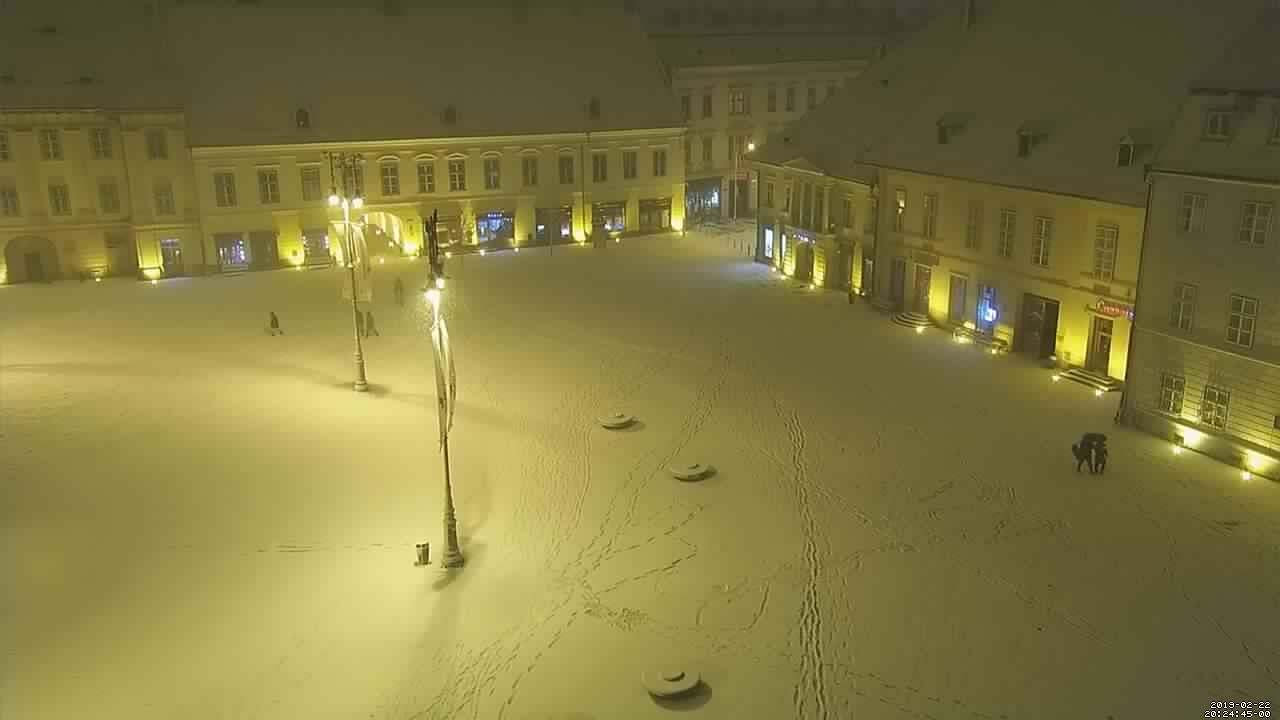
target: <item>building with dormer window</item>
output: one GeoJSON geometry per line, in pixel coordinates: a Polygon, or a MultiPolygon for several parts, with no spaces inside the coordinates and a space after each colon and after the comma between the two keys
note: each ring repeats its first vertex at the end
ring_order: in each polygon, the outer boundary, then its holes
{"type": "Polygon", "coordinates": [[[1138,291],[1139,309],[1131,350],[1124,410],[1138,425],[1181,446],[1211,454],[1241,467],[1242,472],[1277,477],[1280,457],[1280,259],[1280,132],[1280,55],[1274,39],[1280,34],[1280,18],[1275,11],[1262,16],[1251,34],[1232,44],[1231,52],[1197,78],[1149,172],[1150,200],[1138,291]]]}

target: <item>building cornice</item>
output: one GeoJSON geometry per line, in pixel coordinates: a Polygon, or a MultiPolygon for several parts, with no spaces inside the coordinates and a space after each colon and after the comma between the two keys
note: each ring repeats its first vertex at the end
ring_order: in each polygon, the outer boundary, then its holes
{"type": "Polygon", "coordinates": [[[1094,196],[999,182],[976,178],[950,175],[893,166],[886,164],[863,160],[862,164],[884,170],[921,176],[939,178],[994,187],[1060,197],[1066,197],[1134,209],[1145,209],[1145,203],[1132,203],[1094,196]]]}
{"type": "Polygon", "coordinates": [[[430,138],[408,138],[385,140],[339,141],[258,144],[248,145],[193,145],[191,151],[193,158],[198,159],[241,156],[247,153],[274,154],[303,151],[355,151],[420,152],[435,149],[455,149],[473,145],[509,145],[519,147],[549,144],[578,145],[588,141],[608,141],[678,137],[688,131],[683,125],[661,128],[589,131],[582,130],[524,135],[517,134],[478,136],[457,136],[430,138]]]}
{"type": "Polygon", "coordinates": [[[848,59],[846,60],[811,60],[713,65],[672,65],[674,81],[678,82],[684,78],[700,78],[704,76],[715,76],[728,74],[791,73],[803,70],[817,71],[824,70],[840,70],[863,69],[870,63],[867,59],[848,59]]]}
{"type": "Polygon", "coordinates": [[[748,167],[755,166],[765,167],[774,170],[797,173],[834,181],[855,184],[870,189],[874,188],[875,183],[870,183],[863,179],[846,177],[841,175],[822,172],[791,166],[785,164],[761,160],[751,159],[748,161],[748,167]]]}
{"type": "Polygon", "coordinates": [[[1280,179],[1265,179],[1217,173],[1210,173],[1199,171],[1153,168],[1148,174],[1152,176],[1159,175],[1174,177],[1189,178],[1226,184],[1245,185],[1259,187],[1275,188],[1280,189],[1280,179]]]}

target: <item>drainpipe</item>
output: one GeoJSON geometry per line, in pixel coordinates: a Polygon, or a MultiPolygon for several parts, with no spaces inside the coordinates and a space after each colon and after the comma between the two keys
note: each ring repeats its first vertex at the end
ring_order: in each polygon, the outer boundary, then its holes
{"type": "Polygon", "coordinates": [[[1129,390],[1134,359],[1134,348],[1137,331],[1137,318],[1138,300],[1141,296],[1144,263],[1148,242],[1151,201],[1153,190],[1153,182],[1151,176],[1151,165],[1147,164],[1144,168],[1144,174],[1147,186],[1146,201],[1144,209],[1142,240],[1140,248],[1139,262],[1133,302],[1135,312],[1130,329],[1126,358],[1126,368],[1124,384],[1119,407],[1115,419],[1116,424],[1123,422],[1127,419],[1126,415],[1133,415],[1129,411],[1129,390]]]}

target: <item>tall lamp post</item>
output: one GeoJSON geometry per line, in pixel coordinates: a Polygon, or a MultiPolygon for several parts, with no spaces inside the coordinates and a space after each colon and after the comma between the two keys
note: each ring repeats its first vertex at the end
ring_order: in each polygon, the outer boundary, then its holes
{"type": "MultiPolygon", "coordinates": [[[[740,180],[740,162],[743,152],[734,152],[734,169],[731,198],[731,220],[736,224],[738,218],[737,209],[737,202],[739,194],[740,180]]],[[[753,152],[756,144],[752,141],[748,141],[745,146],[746,152],[753,152]]]]}
{"type": "Polygon", "coordinates": [[[324,153],[329,161],[332,184],[328,202],[331,207],[341,207],[343,214],[344,259],[349,272],[355,350],[354,355],[356,375],[352,390],[363,392],[368,390],[360,329],[360,323],[355,265],[355,244],[351,230],[351,208],[359,209],[363,207],[363,198],[354,186],[354,179],[363,159],[353,154],[341,153],[324,153]]]}
{"type": "Polygon", "coordinates": [[[443,538],[445,546],[441,564],[444,569],[460,568],[466,561],[460,550],[457,533],[457,524],[452,494],[448,439],[448,434],[451,429],[456,390],[456,378],[447,328],[440,312],[440,308],[445,282],[443,271],[443,262],[440,257],[437,230],[437,216],[435,212],[424,224],[427,236],[429,267],[428,285],[425,294],[431,306],[433,322],[431,330],[437,394],[438,417],[444,476],[443,538]]]}

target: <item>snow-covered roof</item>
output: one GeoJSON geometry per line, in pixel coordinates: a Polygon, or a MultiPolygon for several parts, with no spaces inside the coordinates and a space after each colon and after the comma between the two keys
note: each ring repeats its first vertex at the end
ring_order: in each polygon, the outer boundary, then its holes
{"type": "Polygon", "coordinates": [[[791,34],[756,34],[679,35],[655,36],[653,41],[662,60],[673,69],[806,62],[872,60],[882,40],[878,37],[867,35],[820,33],[791,34]]]}
{"type": "Polygon", "coordinates": [[[1263,0],[1186,0],[1165,4],[1155,13],[1147,0],[1075,0],[1053,4],[1037,0],[975,0],[975,23],[965,31],[960,2],[950,7],[899,52],[872,66],[852,87],[792,125],[784,134],[790,137],[788,154],[802,154],[836,174],[853,162],[1140,206],[1146,202],[1142,160],[1128,167],[1116,166],[1117,143],[1133,128],[1148,128],[1156,144],[1168,133],[1193,79],[1257,14],[1263,0]],[[937,142],[939,120],[959,112],[972,114],[963,131],[944,144],[937,142]],[[1038,137],[1027,157],[1018,157],[1019,131],[1038,137]]]}
{"type": "MultiPolygon", "coordinates": [[[[863,163],[867,151],[892,133],[916,100],[932,92],[939,81],[938,68],[944,67],[961,49],[967,38],[961,31],[959,8],[948,6],[933,23],[912,35],[898,48],[872,63],[838,92],[814,110],[792,122],[783,130],[773,134],[750,156],[755,160],[776,165],[803,158],[829,175],[870,183],[875,181],[876,170],[863,163]]],[[[948,113],[963,112],[968,108],[962,105],[948,109],[948,113]]]]}
{"type": "Polygon", "coordinates": [[[38,0],[6,0],[0,23],[0,110],[59,109],[176,109],[182,103],[172,61],[166,56],[162,36],[155,31],[156,14],[144,14],[141,6],[105,11],[100,0],[60,0],[56,3],[38,0]]]}
{"type": "Polygon", "coordinates": [[[1199,92],[1248,92],[1280,97],[1280,2],[1262,11],[1249,33],[1228,45],[1225,53],[1194,82],[1193,90],[1199,92]]]}
{"type": "Polygon", "coordinates": [[[389,17],[373,9],[360,10],[184,7],[172,10],[171,25],[188,92],[189,136],[193,146],[210,146],[408,138],[469,137],[592,130],[645,129],[683,126],[679,106],[666,86],[662,66],[635,18],[611,8],[530,12],[522,23],[508,8],[421,9],[407,5],[401,16],[389,17]],[[306,108],[313,126],[305,132],[294,127],[295,111],[306,108]],[[589,117],[594,98],[599,117],[589,117]],[[445,118],[452,107],[455,121],[445,118]]]}

